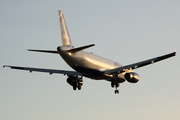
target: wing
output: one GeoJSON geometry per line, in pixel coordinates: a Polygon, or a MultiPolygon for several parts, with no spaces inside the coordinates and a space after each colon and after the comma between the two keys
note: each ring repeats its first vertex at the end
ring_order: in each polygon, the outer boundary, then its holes
{"type": "Polygon", "coordinates": [[[10,67],[11,69],[26,70],[32,72],[34,71],[39,72],[43,72],[51,74],[50,75],[54,73],[68,75],[68,76],[71,75],[76,75],[83,76],[81,73],[74,71],[58,70],[52,69],[35,68],[27,67],[11,66],[7,65],[3,65],[3,69],[5,67],[10,67]]]}
{"type": "Polygon", "coordinates": [[[28,51],[41,52],[47,53],[51,53],[58,54],[58,51],[46,50],[38,50],[28,49],[28,51]]]}
{"type": "Polygon", "coordinates": [[[106,74],[112,74],[125,72],[126,69],[135,69],[148,65],[162,60],[172,57],[176,55],[176,52],[175,52],[161,56],[157,57],[151,59],[136,63],[132,64],[117,68],[109,70],[107,70],[103,73],[106,74]]]}

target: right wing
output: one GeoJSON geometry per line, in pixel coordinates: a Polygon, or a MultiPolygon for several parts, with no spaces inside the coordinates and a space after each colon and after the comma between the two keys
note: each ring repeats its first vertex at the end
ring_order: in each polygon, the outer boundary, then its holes
{"type": "Polygon", "coordinates": [[[107,70],[103,73],[106,74],[113,74],[125,72],[128,68],[128,70],[131,69],[136,69],[147,65],[152,64],[159,61],[172,57],[176,55],[176,50],[175,52],[161,56],[150,59],[136,63],[128,65],[113,69],[109,70],[107,70]]]}
{"type": "Polygon", "coordinates": [[[40,72],[45,72],[50,74],[50,75],[54,73],[68,75],[68,76],[73,75],[75,75],[84,76],[80,73],[75,71],[71,71],[61,70],[49,69],[37,68],[25,67],[15,66],[3,65],[3,69],[5,67],[10,67],[11,69],[26,70],[31,72],[35,71],[40,72]]]}

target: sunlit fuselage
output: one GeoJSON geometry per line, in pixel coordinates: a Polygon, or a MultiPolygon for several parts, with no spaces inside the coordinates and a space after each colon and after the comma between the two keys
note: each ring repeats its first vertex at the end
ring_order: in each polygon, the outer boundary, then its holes
{"type": "MultiPolygon", "coordinates": [[[[105,74],[104,73],[105,70],[117,68],[122,66],[122,65],[118,63],[108,59],[95,55],[95,54],[84,51],[80,51],[75,53],[72,53],[66,51],[73,48],[71,47],[60,46],[57,48],[58,52],[64,60],[65,60],[67,64],[75,70],[83,74],[83,76],[93,79],[100,80],[109,80],[113,79],[114,76],[113,75],[109,75],[105,74]]],[[[118,81],[120,82],[124,82],[124,73],[120,73],[122,74],[118,74],[118,81]]]]}

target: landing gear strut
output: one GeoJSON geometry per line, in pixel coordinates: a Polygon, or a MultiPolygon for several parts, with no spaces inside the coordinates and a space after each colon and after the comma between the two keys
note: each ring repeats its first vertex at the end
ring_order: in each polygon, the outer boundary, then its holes
{"type": "Polygon", "coordinates": [[[119,82],[116,82],[116,87],[115,85],[116,90],[115,88],[115,94],[119,94],[119,90],[117,89],[119,86],[119,82]]]}
{"type": "Polygon", "coordinates": [[[117,89],[119,86],[119,82],[117,80],[118,75],[116,73],[114,76],[115,79],[111,82],[111,87],[113,87],[113,89],[115,85],[115,88],[116,88],[114,92],[116,93],[114,94],[119,94],[119,90],[117,89]]]}

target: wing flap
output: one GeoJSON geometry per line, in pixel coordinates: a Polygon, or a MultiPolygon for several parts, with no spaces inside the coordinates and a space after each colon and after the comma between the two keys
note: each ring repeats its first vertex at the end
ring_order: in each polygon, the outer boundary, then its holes
{"type": "Polygon", "coordinates": [[[135,69],[148,65],[162,60],[172,57],[176,55],[176,52],[175,52],[161,56],[157,57],[151,59],[136,63],[132,64],[117,68],[109,70],[107,70],[103,73],[106,74],[110,74],[121,73],[125,71],[127,69],[135,69]]]}
{"type": "Polygon", "coordinates": [[[32,72],[34,71],[39,72],[45,72],[51,74],[55,73],[59,74],[70,75],[75,75],[84,76],[80,73],[75,71],[59,70],[51,69],[37,68],[25,67],[15,66],[3,65],[3,67],[10,67],[12,69],[22,70],[26,70],[32,72]]]}

